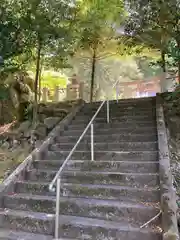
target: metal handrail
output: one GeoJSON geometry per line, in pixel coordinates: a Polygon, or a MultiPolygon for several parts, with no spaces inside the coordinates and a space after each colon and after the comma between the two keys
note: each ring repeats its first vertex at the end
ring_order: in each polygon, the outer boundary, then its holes
{"type": "MultiPolygon", "coordinates": [[[[52,191],[54,190],[53,185],[54,187],[55,183],[60,175],[61,175],[62,172],[70,158],[76,149],[78,145],[88,130],[98,114],[101,109],[105,103],[107,101],[107,121],[109,124],[109,100],[105,100],[104,100],[99,107],[94,115],[85,129],[74,146],[64,162],[60,168],[56,175],[52,181],[49,186],[49,190],[52,191]]],[[[112,88],[114,89],[115,86],[117,86],[118,81],[118,79],[115,84],[114,84],[112,88]]]]}
{"type": "Polygon", "coordinates": [[[52,191],[56,190],[53,187],[55,184],[57,180],[60,176],[66,165],[69,160],[79,144],[82,139],[90,127],[94,120],[104,104],[107,100],[104,100],[101,104],[96,112],[87,126],[83,132],[74,146],[64,162],[60,168],[56,175],[52,181],[49,186],[49,190],[52,191]]]}
{"type": "MultiPolygon", "coordinates": [[[[92,118],[81,135],[76,143],[72,149],[64,162],[60,168],[56,175],[52,181],[49,186],[49,190],[51,191],[55,191],[56,190],[56,205],[55,224],[55,240],[58,240],[59,234],[59,222],[60,204],[60,197],[61,179],[61,175],[64,169],[71,157],[74,152],[84,136],[90,127],[91,127],[91,161],[94,161],[94,128],[93,123],[96,117],[106,102],[107,102],[107,120],[108,124],[110,120],[109,109],[109,100],[104,100],[101,104],[92,118]],[[57,189],[53,186],[56,184],[57,185],[57,189]]],[[[117,84],[119,81],[119,80],[112,86],[113,90],[116,85],[116,89],[117,103],[118,101],[118,95],[117,84]]]]}

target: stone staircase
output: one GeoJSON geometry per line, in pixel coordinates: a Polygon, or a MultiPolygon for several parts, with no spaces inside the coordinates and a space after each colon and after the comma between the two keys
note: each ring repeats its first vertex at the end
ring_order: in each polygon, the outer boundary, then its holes
{"type": "MultiPolygon", "coordinates": [[[[118,104],[114,101],[110,101],[110,123],[106,124],[106,109],[105,105],[94,122],[95,161],[91,163],[90,138],[90,130],[86,135],[73,155],[63,174],[62,180],[60,208],[61,213],[60,220],[60,232],[61,240],[70,240],[74,239],[89,240],[162,240],[161,225],[161,218],[157,219],[146,227],[141,229],[140,226],[147,222],[157,214],[160,210],[160,203],[158,149],[155,104],[155,98],[149,98],[141,100],[122,100],[118,104]]],[[[90,120],[98,108],[100,103],[95,103],[91,104],[87,104],[78,112],[70,125],[65,130],[62,135],[56,135],[53,143],[34,160],[30,168],[27,169],[19,180],[12,185],[11,190],[3,196],[1,204],[0,217],[0,239],[7,240],[23,239],[28,240],[52,240],[54,236],[54,217],[56,201],[55,193],[49,192],[48,187],[51,181],[90,120]]]]}

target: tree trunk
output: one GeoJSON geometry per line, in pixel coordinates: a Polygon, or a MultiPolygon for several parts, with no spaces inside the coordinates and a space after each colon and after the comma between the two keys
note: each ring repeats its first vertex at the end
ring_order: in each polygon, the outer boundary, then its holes
{"type": "Polygon", "coordinates": [[[2,118],[2,103],[3,105],[2,100],[0,100],[0,124],[2,124],[3,123],[2,118]]]}
{"type": "Polygon", "coordinates": [[[41,79],[42,73],[43,61],[41,60],[40,68],[39,77],[39,90],[38,88],[39,92],[39,103],[41,99],[41,79]]]}
{"type": "MultiPolygon", "coordinates": [[[[178,63],[177,61],[178,67],[178,84],[180,84],[180,56],[178,56],[178,63]]],[[[180,51],[180,41],[177,41],[178,51],[180,51]]]]}
{"type": "Polygon", "coordinates": [[[161,51],[161,55],[162,67],[163,73],[166,73],[166,66],[165,55],[165,51],[163,50],[161,51]]]}
{"type": "Polygon", "coordinates": [[[34,91],[35,97],[34,101],[33,114],[33,126],[35,126],[37,121],[37,117],[38,103],[38,83],[39,79],[40,67],[41,49],[41,43],[40,39],[38,39],[37,54],[36,70],[35,80],[34,91]]]}
{"type": "Polygon", "coordinates": [[[92,67],[91,80],[91,85],[90,98],[90,102],[94,101],[93,100],[94,85],[95,74],[96,68],[96,48],[94,48],[93,51],[92,67]]]}
{"type": "Polygon", "coordinates": [[[180,60],[178,60],[178,84],[180,84],[180,60]]]}
{"type": "Polygon", "coordinates": [[[165,55],[165,51],[163,50],[161,50],[161,66],[162,70],[163,74],[162,72],[161,83],[161,92],[167,91],[166,90],[166,66],[165,55]]]}

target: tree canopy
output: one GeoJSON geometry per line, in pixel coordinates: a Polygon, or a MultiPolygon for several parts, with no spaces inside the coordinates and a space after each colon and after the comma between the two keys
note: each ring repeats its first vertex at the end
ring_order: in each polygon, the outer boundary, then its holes
{"type": "Polygon", "coordinates": [[[125,31],[132,37],[135,43],[139,43],[144,44],[149,47],[158,49],[161,53],[161,59],[163,71],[166,72],[165,59],[165,55],[168,54],[172,56],[177,64],[179,71],[179,81],[180,79],[180,59],[179,55],[180,43],[180,21],[179,23],[180,15],[180,0],[165,1],[165,0],[160,1],[154,0],[148,1],[136,0],[138,1],[132,0],[128,0],[127,4],[129,11],[129,17],[126,23],[125,31]],[[177,43],[173,45],[175,51],[172,51],[172,42],[177,43]]]}
{"type": "Polygon", "coordinates": [[[150,76],[152,71],[157,73],[156,69],[150,66],[151,60],[144,62],[139,54],[146,48],[153,52],[155,50],[160,51],[161,61],[157,59],[156,64],[161,66],[165,73],[166,67],[167,59],[173,59],[172,63],[178,67],[180,72],[180,54],[179,47],[180,41],[179,37],[180,25],[179,19],[180,15],[180,0],[173,0],[169,2],[162,0],[152,0],[148,1],[140,0],[80,0],[75,1],[69,0],[65,1],[57,0],[1,0],[0,20],[0,70],[13,72],[20,69],[25,70],[31,65],[35,66],[36,70],[35,83],[36,100],[37,98],[39,77],[42,64],[45,68],[62,69],[68,68],[77,69],[82,73],[82,65],[88,66],[88,71],[90,91],[90,99],[92,102],[95,89],[94,86],[101,86],[107,81],[112,82],[113,80],[109,75],[112,69],[117,68],[119,63],[118,57],[125,54],[137,55],[136,62],[138,68],[144,69],[142,72],[142,77],[150,76]],[[96,78],[96,74],[101,75],[103,79],[96,78]],[[147,62],[149,65],[149,71],[147,71],[147,62]]]}

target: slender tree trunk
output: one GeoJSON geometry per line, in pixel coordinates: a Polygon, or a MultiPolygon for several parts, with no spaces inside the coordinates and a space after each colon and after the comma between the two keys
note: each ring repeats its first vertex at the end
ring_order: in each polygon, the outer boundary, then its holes
{"type": "MultiPolygon", "coordinates": [[[[178,55],[178,63],[177,61],[178,67],[178,82],[180,85],[180,58],[178,55]]],[[[180,41],[177,41],[178,51],[180,51],[180,41]]]]}
{"type": "Polygon", "coordinates": [[[162,72],[161,85],[161,92],[167,91],[166,90],[166,64],[165,55],[165,51],[163,50],[161,50],[161,66],[162,70],[163,74],[162,72]]]}
{"type": "Polygon", "coordinates": [[[2,106],[3,104],[1,99],[0,101],[0,124],[2,124],[3,123],[2,118],[2,106]]]}
{"type": "Polygon", "coordinates": [[[34,91],[35,97],[34,101],[33,116],[33,126],[35,126],[37,121],[37,117],[38,103],[38,83],[39,79],[40,67],[41,51],[41,43],[40,39],[38,39],[37,54],[36,70],[35,81],[34,89],[35,93],[34,91]]]}
{"type": "Polygon", "coordinates": [[[93,100],[94,85],[95,74],[96,68],[96,46],[93,50],[93,53],[92,66],[91,81],[91,85],[90,98],[90,102],[94,101],[93,100]]]}
{"type": "Polygon", "coordinates": [[[165,51],[163,50],[161,51],[161,55],[162,67],[163,73],[166,73],[166,66],[165,55],[165,51]]]}
{"type": "Polygon", "coordinates": [[[41,80],[42,72],[43,64],[43,60],[41,60],[40,68],[39,77],[39,103],[41,99],[41,80]]]}
{"type": "Polygon", "coordinates": [[[180,60],[178,60],[178,84],[180,84],[180,60]]]}

